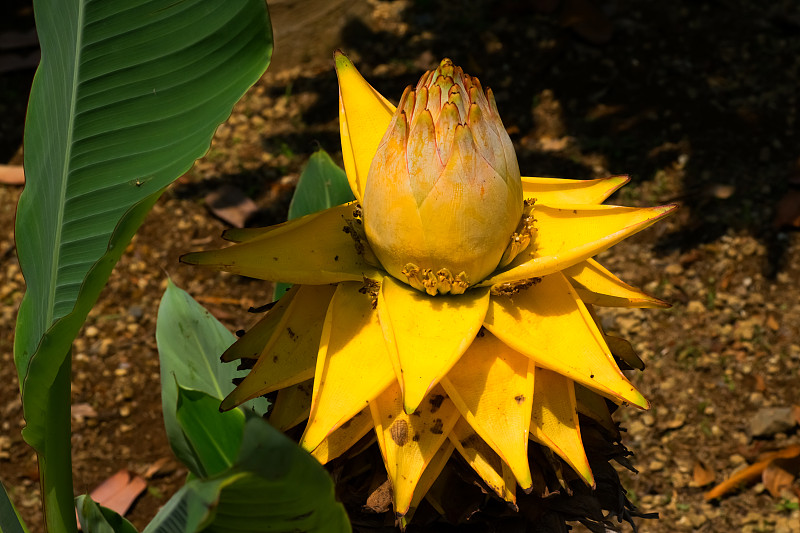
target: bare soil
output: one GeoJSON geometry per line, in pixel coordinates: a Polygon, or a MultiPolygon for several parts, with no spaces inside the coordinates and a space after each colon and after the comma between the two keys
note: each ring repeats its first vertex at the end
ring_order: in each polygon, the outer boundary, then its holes
{"type": "MultiPolygon", "coordinates": [[[[341,160],[337,119],[337,87],[330,52],[343,48],[377,89],[395,102],[405,86],[447,56],[494,90],[501,114],[514,142],[523,174],[586,179],[628,173],[633,181],[610,201],[635,206],[680,202],[678,215],[604,253],[599,260],[626,281],[674,304],[670,310],[602,310],[604,327],[629,339],[648,367],[631,378],[653,403],[648,413],[625,407],[616,413],[640,474],[623,474],[630,496],[643,510],[660,512],[660,520],[638,521],[642,532],[800,531],[797,495],[792,490],[773,498],[761,484],[745,487],[715,503],[706,503],[693,474],[699,461],[717,483],[764,452],[800,442],[794,427],[753,439],[749,426],[763,407],[800,405],[800,234],[779,225],[796,206],[789,183],[799,181],[797,103],[800,68],[800,7],[792,0],[767,3],[743,0],[658,2],[570,0],[437,2],[430,0],[366,0],[354,7],[349,4],[284,0],[273,5],[277,41],[274,67],[243,98],[228,121],[220,127],[208,154],[166,191],[124,255],[73,347],[73,464],[76,494],[87,492],[122,467],[141,474],[157,460],[167,461],[127,516],[141,529],[181,484],[187,472],[171,457],[161,421],[158,358],[154,335],[157,307],[168,276],[208,307],[232,331],[250,326],[249,306],[270,301],[271,289],[266,283],[178,264],[180,253],[222,245],[219,236],[226,226],[207,211],[203,197],[223,184],[239,186],[260,207],[248,224],[269,225],[285,219],[293,187],[306,160],[320,146],[341,160]]],[[[20,188],[0,185],[0,424],[0,476],[33,532],[42,530],[36,460],[18,432],[24,426],[12,358],[13,325],[25,285],[15,257],[13,219],[20,188]]],[[[0,77],[0,163],[19,162],[26,97],[33,71],[16,70],[0,77]]],[[[17,0],[11,29],[31,29],[28,3],[17,0]]]]}

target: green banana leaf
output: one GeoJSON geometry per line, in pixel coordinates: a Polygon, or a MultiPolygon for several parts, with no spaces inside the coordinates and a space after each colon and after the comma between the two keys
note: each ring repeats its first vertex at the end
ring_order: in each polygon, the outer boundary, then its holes
{"type": "Polygon", "coordinates": [[[225,412],[219,412],[220,400],[201,391],[183,388],[179,383],[176,418],[199,464],[202,468],[202,472],[192,472],[199,477],[210,477],[232,466],[240,449],[245,419],[244,412],[238,408],[225,412]]]}
{"type": "Polygon", "coordinates": [[[99,505],[95,502],[87,495],[83,495],[76,498],[75,501],[79,522],[84,533],[137,533],[137,531],[131,523],[114,511],[105,507],[99,505]]]}
{"type": "MultiPolygon", "coordinates": [[[[288,210],[288,221],[297,218],[354,200],[345,172],[334,162],[326,151],[321,148],[310,157],[299,179],[288,210]]],[[[277,283],[274,292],[274,299],[279,299],[292,285],[284,283],[277,283]]]]}
{"type": "Polygon", "coordinates": [[[264,0],[221,2],[214,0],[103,0],[33,0],[42,58],[31,92],[25,130],[25,160],[26,186],[18,205],[16,224],[17,252],[28,287],[18,314],[14,351],[26,422],[23,436],[39,453],[47,526],[55,531],[75,531],[69,452],[69,348],[120,255],[163,190],[207,150],[215,128],[229,115],[233,105],[265,70],[272,52],[272,33],[264,0]],[[52,411],[66,405],[67,416],[52,411]]]}
{"type": "MultiPolygon", "coordinates": [[[[233,379],[246,376],[246,371],[238,371],[235,364],[221,364],[220,355],[235,341],[235,336],[187,293],[169,281],[159,306],[156,327],[156,337],[159,354],[162,392],[162,408],[166,432],[171,446],[177,458],[182,462],[196,475],[203,477],[207,475],[207,470],[198,460],[197,455],[177,419],[179,385],[184,388],[205,392],[216,399],[215,412],[219,415],[219,402],[234,388],[233,379]]],[[[254,410],[257,415],[264,415],[270,403],[264,398],[258,398],[246,403],[246,407],[254,410]]]]}
{"type": "Polygon", "coordinates": [[[207,479],[193,478],[173,496],[145,529],[143,533],[245,532],[277,532],[300,531],[311,533],[346,533],[351,531],[344,507],[335,501],[333,483],[321,465],[306,452],[262,419],[251,415],[245,424],[241,445],[236,462],[228,469],[207,479]]]}
{"type": "Polygon", "coordinates": [[[3,484],[0,482],[0,533],[27,533],[27,529],[24,524],[12,502],[3,484]]]}

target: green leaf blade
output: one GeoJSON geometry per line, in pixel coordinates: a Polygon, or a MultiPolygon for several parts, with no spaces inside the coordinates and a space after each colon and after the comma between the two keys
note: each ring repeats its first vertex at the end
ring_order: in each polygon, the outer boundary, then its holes
{"type": "Polygon", "coordinates": [[[127,520],[114,511],[105,507],[99,505],[95,502],[87,495],[83,495],[76,498],[75,501],[79,522],[84,533],[137,533],[135,527],[127,520]]]}
{"type": "MultiPolygon", "coordinates": [[[[239,409],[224,412],[219,411],[220,401],[204,392],[185,388],[178,384],[178,400],[176,417],[184,434],[191,445],[196,457],[203,468],[202,477],[213,476],[232,466],[240,449],[245,421],[244,412],[239,409]]],[[[200,472],[192,472],[200,477],[200,472]]]]}
{"type": "Polygon", "coordinates": [[[0,533],[29,533],[19,514],[13,504],[6,490],[4,485],[0,482],[0,533]]]}
{"type": "MultiPolygon", "coordinates": [[[[174,454],[197,476],[206,476],[206,468],[198,458],[178,419],[178,384],[184,388],[203,392],[217,400],[214,410],[218,413],[219,402],[234,388],[233,379],[246,375],[233,364],[222,364],[218,357],[234,342],[235,338],[226,328],[188,294],[169,280],[159,307],[156,328],[156,339],[159,353],[162,390],[162,408],[166,432],[174,454]]],[[[268,407],[267,399],[259,398],[245,404],[249,408],[253,408],[257,414],[262,415],[268,407]]]]}
{"type": "Polygon", "coordinates": [[[335,500],[333,484],[323,467],[310,455],[262,419],[251,416],[245,423],[241,448],[234,466],[209,479],[192,479],[161,509],[144,533],[186,533],[201,530],[208,533],[237,531],[266,532],[301,531],[311,533],[349,533],[351,529],[344,507],[335,500]]]}
{"type": "Polygon", "coordinates": [[[289,220],[349,202],[355,199],[352,193],[344,170],[337,166],[326,152],[320,149],[311,156],[299,179],[295,192],[290,203],[288,215],[289,220]]]}
{"type": "Polygon", "coordinates": [[[213,2],[206,0],[128,2],[120,0],[105,2],[59,2],[57,7],[40,0],[35,4],[43,57],[31,95],[25,138],[27,186],[20,200],[17,219],[18,251],[28,287],[23,307],[35,307],[36,313],[22,313],[25,328],[20,327],[15,354],[21,381],[45,331],[56,321],[77,309],[76,302],[93,296],[82,289],[87,273],[107,251],[112,234],[123,213],[165,187],[206,151],[216,126],[228,116],[235,102],[266,68],[272,49],[271,33],[264,3],[254,0],[243,2],[213,2]]]}

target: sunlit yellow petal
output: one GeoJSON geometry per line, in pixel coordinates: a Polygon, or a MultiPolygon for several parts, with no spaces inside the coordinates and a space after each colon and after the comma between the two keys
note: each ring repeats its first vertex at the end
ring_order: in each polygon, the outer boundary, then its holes
{"type": "Polygon", "coordinates": [[[562,270],[577,291],[584,303],[603,306],[622,307],[652,308],[657,307],[664,308],[671,307],[668,303],[648,295],[640,290],[625,283],[593,259],[588,259],[562,270]]]}
{"type": "Polygon", "coordinates": [[[483,286],[542,276],[564,269],[591,257],[624,239],[648,227],[678,207],[672,204],[650,208],[636,208],[600,205],[594,206],[558,206],[536,205],[533,210],[535,233],[530,250],[522,253],[503,270],[479,284],[483,286]]]}
{"type": "Polygon", "coordinates": [[[588,311],[564,276],[558,273],[545,277],[537,284],[510,297],[502,296],[492,297],[484,325],[495,335],[511,347],[533,359],[538,366],[550,369],[566,376],[605,395],[629,402],[642,408],[647,408],[649,404],[620,371],[603,339],[602,335],[588,311]]]}
{"type": "Polygon", "coordinates": [[[370,431],[374,426],[368,407],[343,424],[316,447],[311,453],[320,463],[324,464],[338,457],[352,447],[370,431]]]}
{"type": "Polygon", "coordinates": [[[369,404],[386,468],[392,484],[395,513],[402,515],[408,511],[416,487],[424,470],[444,443],[459,417],[458,409],[439,386],[433,389],[425,405],[412,415],[405,414],[403,407],[403,399],[400,387],[394,384],[369,404]]]}
{"type": "Polygon", "coordinates": [[[314,379],[313,402],[308,424],[300,444],[308,450],[313,450],[333,431],[366,407],[368,403],[395,381],[395,374],[387,351],[377,313],[372,306],[372,297],[358,291],[363,285],[356,283],[342,283],[338,287],[328,308],[321,336],[314,379]]]}
{"type": "Polygon", "coordinates": [[[378,301],[378,310],[385,339],[402,389],[406,413],[413,412],[425,396],[453,366],[467,349],[480,329],[489,303],[489,292],[485,289],[476,289],[457,296],[431,296],[411,288],[387,276],[383,281],[378,301]]]}
{"type": "Polygon", "coordinates": [[[516,500],[515,494],[516,482],[512,474],[510,481],[503,476],[502,460],[494,451],[475,431],[467,421],[461,418],[454,427],[450,435],[450,439],[460,454],[487,485],[493,491],[500,497],[509,502],[515,504],[516,500]]]}
{"type": "Polygon", "coordinates": [[[533,410],[530,436],[538,442],[550,448],[569,464],[584,480],[589,486],[594,486],[594,478],[584,450],[580,434],[574,388],[571,380],[555,372],[536,367],[535,377],[533,410]]]}
{"type": "Polygon", "coordinates": [[[538,204],[597,204],[601,203],[617,190],[629,181],[629,177],[623,175],[597,179],[585,180],[533,177],[521,177],[524,197],[527,200],[535,199],[538,204]]]}
{"type": "Polygon", "coordinates": [[[295,285],[278,301],[272,307],[263,318],[262,318],[224,352],[221,357],[222,362],[229,362],[239,359],[257,359],[270,339],[298,290],[300,286],[295,285]]]}
{"type": "Polygon", "coordinates": [[[269,420],[272,425],[281,431],[285,431],[299,424],[308,418],[310,410],[313,384],[312,380],[309,380],[281,389],[278,393],[270,414],[269,420]]]}
{"type": "Polygon", "coordinates": [[[335,63],[339,84],[339,109],[341,138],[344,166],[354,196],[360,201],[363,197],[367,176],[372,159],[396,108],[367,83],[350,60],[338,50],[335,55],[335,63]]]}
{"type": "Polygon", "coordinates": [[[450,440],[446,440],[435,454],[433,458],[425,469],[415,489],[408,512],[400,517],[400,521],[401,529],[404,529],[413,516],[414,512],[433,484],[441,473],[452,454],[455,448],[453,444],[450,440]]]}
{"type": "Polygon", "coordinates": [[[509,466],[523,490],[528,490],[532,484],[530,468],[528,463],[527,446],[534,388],[533,361],[509,347],[487,331],[475,339],[469,348],[441,383],[465,419],[485,442],[490,445],[509,466]]]}
{"type": "Polygon", "coordinates": [[[206,266],[246,276],[273,281],[307,284],[322,284],[361,280],[365,277],[376,278],[377,274],[376,268],[366,263],[358,252],[350,234],[344,231],[347,219],[353,220],[353,204],[345,204],[281,224],[261,236],[218,250],[190,253],[181,257],[181,262],[206,266]]]}
{"type": "Polygon", "coordinates": [[[578,412],[594,420],[611,433],[615,438],[619,438],[619,431],[611,416],[606,399],[587,388],[579,384],[573,382],[578,412]]]}
{"type": "Polygon", "coordinates": [[[222,402],[221,409],[228,410],[248,400],[282,388],[290,386],[312,378],[328,302],[332,297],[336,287],[325,285],[317,286],[305,285],[300,287],[281,318],[273,334],[253,368],[243,381],[222,402]]]}

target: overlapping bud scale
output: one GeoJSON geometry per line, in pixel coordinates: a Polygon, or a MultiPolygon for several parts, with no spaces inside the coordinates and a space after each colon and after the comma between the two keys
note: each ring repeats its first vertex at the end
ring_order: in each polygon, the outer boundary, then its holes
{"type": "Polygon", "coordinates": [[[396,278],[430,294],[459,293],[488,276],[497,268],[522,215],[523,205],[520,174],[512,144],[499,117],[491,90],[484,92],[478,80],[465,74],[445,58],[436,70],[425,73],[415,89],[406,89],[372,162],[363,199],[364,221],[367,238],[382,266],[396,278]]]}

